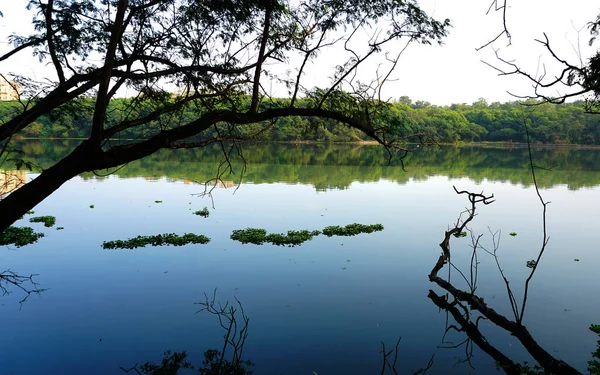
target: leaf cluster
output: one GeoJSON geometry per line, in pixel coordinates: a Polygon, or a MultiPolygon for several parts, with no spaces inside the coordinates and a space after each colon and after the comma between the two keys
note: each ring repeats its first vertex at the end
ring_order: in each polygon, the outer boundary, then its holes
{"type": "Polygon", "coordinates": [[[171,245],[176,246],[181,246],[189,244],[206,244],[211,240],[203,235],[198,235],[191,233],[187,233],[181,236],[174,233],[165,233],[167,234],[162,234],[150,236],[139,236],[125,240],[106,241],[101,245],[105,249],[132,249],[148,245],[155,246],[171,245]]]}

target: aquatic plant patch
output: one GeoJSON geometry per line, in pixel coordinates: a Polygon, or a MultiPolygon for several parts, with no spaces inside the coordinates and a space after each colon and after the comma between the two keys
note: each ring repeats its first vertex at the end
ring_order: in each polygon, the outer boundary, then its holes
{"type": "Polygon", "coordinates": [[[301,230],[297,231],[291,230],[286,233],[275,233],[267,234],[267,230],[260,228],[245,228],[247,229],[235,230],[233,231],[230,237],[233,240],[241,242],[244,244],[249,243],[260,245],[267,243],[271,243],[280,246],[295,246],[310,240],[315,236],[317,236],[322,232],[318,231],[301,230]]]}
{"type": "Polygon", "coordinates": [[[266,230],[261,228],[249,228],[238,230],[234,230],[230,236],[232,240],[238,241],[244,244],[250,243],[260,245],[265,243],[269,243],[280,246],[294,246],[299,245],[321,234],[325,234],[329,237],[336,236],[352,236],[364,233],[370,233],[383,230],[383,224],[378,224],[368,225],[353,223],[344,227],[336,226],[329,226],[323,229],[323,231],[315,230],[311,231],[307,230],[300,230],[298,231],[290,230],[286,233],[274,233],[268,234],[266,230]]]}
{"type": "Polygon", "coordinates": [[[14,245],[17,247],[19,247],[31,244],[37,242],[39,238],[44,237],[44,234],[35,232],[32,227],[18,227],[10,226],[1,233],[0,234],[0,245],[14,245]]]}
{"type": "Polygon", "coordinates": [[[170,245],[175,246],[181,246],[189,244],[207,244],[211,239],[203,235],[199,235],[191,233],[186,233],[180,236],[174,233],[165,233],[167,234],[162,234],[150,236],[139,236],[125,240],[106,241],[101,245],[105,249],[132,249],[147,246],[145,245],[158,246],[170,245]]]}
{"type": "Polygon", "coordinates": [[[196,215],[198,216],[201,216],[205,218],[207,218],[210,214],[210,213],[207,207],[205,207],[201,210],[199,210],[192,213],[196,215]]]}
{"type": "Polygon", "coordinates": [[[329,226],[323,229],[323,234],[329,237],[334,236],[354,236],[363,233],[372,233],[378,231],[382,231],[384,228],[382,224],[378,224],[368,225],[356,223],[352,223],[345,226],[346,227],[334,226],[329,226]]]}
{"type": "Polygon", "coordinates": [[[53,216],[46,215],[48,216],[39,216],[30,218],[29,221],[32,223],[44,223],[45,228],[46,227],[50,227],[54,226],[56,222],[56,218],[53,216]]]}

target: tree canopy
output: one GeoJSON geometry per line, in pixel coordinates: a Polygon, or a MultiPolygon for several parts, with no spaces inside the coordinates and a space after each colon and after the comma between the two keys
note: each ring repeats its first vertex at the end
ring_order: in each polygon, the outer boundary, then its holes
{"type": "Polygon", "coordinates": [[[28,51],[54,68],[54,80],[38,82],[23,76],[4,77],[20,86],[20,106],[12,118],[0,125],[0,140],[3,152],[10,149],[9,141],[19,132],[40,124],[37,120],[43,115],[59,117],[69,113],[91,113],[90,135],[69,155],[45,170],[35,179],[0,201],[0,232],[71,178],[83,172],[114,167],[150,155],[160,149],[201,147],[213,143],[224,144],[259,134],[277,119],[291,116],[332,119],[360,131],[391,149],[410,151],[401,143],[406,137],[390,137],[388,127],[376,114],[387,105],[379,99],[380,90],[396,67],[405,43],[440,43],[449,28],[449,20],[438,21],[426,14],[415,1],[386,0],[362,1],[353,0],[309,1],[271,0],[214,0],[200,2],[192,0],[30,0],[27,6],[32,13],[35,32],[30,35],[14,35],[9,39],[14,48],[0,57],[0,62],[28,51]],[[332,71],[330,82],[312,88],[304,84],[308,65],[322,63],[329,50],[342,59],[332,71]],[[285,84],[290,100],[273,101],[263,86],[267,79],[285,84]],[[109,116],[109,103],[124,87],[133,90],[136,96],[109,116]],[[357,73],[364,64],[378,56],[383,65],[366,79],[357,73]],[[144,130],[144,140],[124,140],[121,134],[135,128],[144,130]],[[181,116],[183,109],[191,105],[196,109],[193,119],[181,116]],[[289,67],[284,72],[274,69],[274,62],[289,67]],[[258,123],[266,124],[249,132],[244,130],[258,123]]]}

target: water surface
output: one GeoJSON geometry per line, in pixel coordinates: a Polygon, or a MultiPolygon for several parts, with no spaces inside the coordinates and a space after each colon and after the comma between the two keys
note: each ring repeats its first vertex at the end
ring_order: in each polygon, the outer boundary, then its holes
{"type": "MultiPolygon", "coordinates": [[[[165,152],[131,164],[103,178],[90,174],[75,178],[34,209],[37,215],[55,215],[62,231],[40,228],[47,236],[32,246],[0,250],[2,268],[39,276],[35,279],[49,290],[20,306],[18,291],[0,300],[2,374],[119,374],[119,368],[158,359],[164,350],[187,350],[193,362],[200,363],[204,349],[221,347],[222,333],[215,318],[201,313],[194,303],[217,288],[220,301],[239,299],[251,321],[245,356],[255,363],[255,374],[321,374],[380,373],[382,340],[390,347],[401,337],[399,367],[405,374],[425,366],[435,354],[433,373],[459,374],[470,373],[485,374],[495,370],[493,360],[475,348],[472,370],[467,364],[454,365],[466,354],[464,348],[442,349],[446,317],[427,297],[429,289],[443,293],[426,278],[438,257],[443,233],[468,203],[452,187],[495,194],[496,203],[482,207],[472,226],[486,246],[492,246],[489,231],[501,230],[500,249],[501,263],[519,297],[527,274],[526,261],[535,258],[541,242],[541,208],[531,184],[525,149],[446,148],[421,150],[406,161],[406,171],[396,160],[387,166],[382,150],[374,147],[312,145],[248,145],[244,147],[247,169],[238,159],[233,166],[234,175],[222,175],[223,183],[204,198],[201,182],[216,176],[221,154],[210,149],[165,152]],[[385,231],[348,238],[319,236],[299,247],[243,245],[228,239],[232,230],[258,226],[273,233],[353,223],[383,223],[385,231]],[[120,251],[104,251],[100,245],[104,241],[167,232],[204,234],[211,238],[210,244],[120,251]],[[211,217],[204,219],[191,213],[208,205],[211,217]]],[[[552,239],[533,282],[525,322],[538,342],[552,353],[584,371],[596,340],[586,327],[600,322],[597,271],[600,260],[595,238],[599,221],[600,152],[587,150],[540,150],[535,153],[536,163],[553,167],[539,172],[541,192],[549,202],[548,230],[552,239]]],[[[479,292],[496,311],[508,314],[510,310],[502,282],[492,258],[481,255],[479,292]]],[[[26,142],[21,147],[37,163],[44,167],[74,145],[68,142],[26,142]]],[[[512,337],[485,322],[480,325],[492,344],[516,361],[531,360],[512,337]]],[[[468,269],[469,239],[455,240],[453,248],[454,263],[468,269]]],[[[446,339],[456,344],[465,338],[459,334],[449,334],[446,339]]]]}

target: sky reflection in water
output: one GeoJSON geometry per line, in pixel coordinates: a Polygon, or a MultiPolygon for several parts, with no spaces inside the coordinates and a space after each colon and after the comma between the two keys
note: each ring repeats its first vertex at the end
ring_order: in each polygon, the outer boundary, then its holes
{"type": "MultiPolygon", "coordinates": [[[[250,334],[245,357],[256,363],[255,374],[308,374],[379,373],[381,340],[391,347],[400,335],[400,369],[413,371],[426,365],[430,355],[435,354],[433,373],[462,374],[469,369],[464,365],[452,367],[465,350],[439,349],[446,319],[426,297],[429,289],[442,292],[426,279],[439,253],[438,243],[467,203],[452,187],[495,194],[497,202],[481,209],[471,228],[486,235],[482,240],[491,247],[489,230],[502,230],[500,256],[505,271],[515,289],[527,276],[526,260],[535,258],[541,239],[541,208],[531,187],[468,177],[450,178],[442,174],[398,183],[382,177],[372,182],[351,182],[345,189],[315,189],[314,185],[292,183],[244,183],[239,190],[217,188],[213,194],[215,206],[206,220],[191,213],[211,204],[211,199],[191,195],[203,191],[199,185],[163,178],[157,180],[111,176],[101,180],[77,177],[36,208],[36,215],[53,214],[64,231],[46,230],[47,236],[32,246],[0,252],[3,267],[24,273],[39,273],[38,281],[51,290],[29,300],[19,311],[18,292],[0,301],[3,339],[0,344],[2,374],[119,374],[119,366],[129,367],[138,362],[158,359],[163,350],[188,350],[192,361],[200,363],[203,350],[220,347],[222,334],[214,317],[194,313],[200,308],[192,303],[217,288],[219,300],[239,298],[250,318],[250,334]],[[326,226],[353,223],[383,223],[385,231],[349,238],[319,236],[299,247],[242,245],[229,239],[232,230],[250,227],[266,228],[269,232],[284,232],[290,229],[321,229],[326,226]],[[208,245],[141,249],[134,251],[106,251],[101,248],[102,241],[168,232],[205,234],[213,240],[208,245]]],[[[549,204],[550,245],[534,281],[525,320],[536,340],[550,352],[584,370],[596,340],[586,327],[599,322],[600,300],[596,272],[600,259],[594,238],[598,225],[599,187],[570,190],[565,182],[542,191],[549,204]]],[[[481,255],[479,294],[500,313],[510,312],[501,280],[491,258],[481,255]]],[[[517,361],[529,359],[512,338],[483,322],[483,330],[494,345],[517,361]]],[[[454,262],[467,268],[469,255],[467,238],[454,241],[454,262]]],[[[473,361],[478,373],[493,371],[493,360],[478,352],[473,361]]],[[[455,344],[463,340],[461,335],[450,335],[455,344]]],[[[360,171],[368,174],[369,166],[360,171]]]]}

